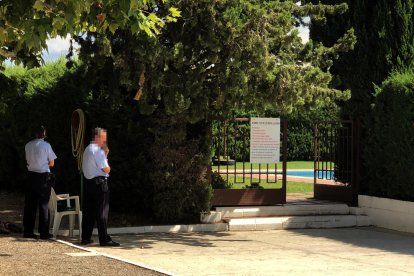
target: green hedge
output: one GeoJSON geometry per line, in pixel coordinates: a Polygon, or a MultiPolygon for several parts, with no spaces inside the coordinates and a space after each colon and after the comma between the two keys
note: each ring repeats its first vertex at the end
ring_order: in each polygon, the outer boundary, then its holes
{"type": "Polygon", "coordinates": [[[56,188],[58,193],[80,194],[80,178],[75,160],[71,151],[70,123],[72,111],[81,107],[86,113],[86,129],[85,146],[90,142],[90,131],[93,127],[100,126],[108,129],[109,160],[112,168],[110,181],[111,191],[111,210],[140,214],[156,222],[193,221],[198,218],[200,211],[208,210],[211,193],[211,187],[207,180],[206,166],[209,154],[205,142],[197,138],[198,128],[181,122],[180,127],[181,140],[168,140],[178,138],[170,134],[176,130],[162,124],[163,120],[170,120],[174,117],[159,118],[141,115],[138,111],[135,101],[131,100],[117,83],[117,76],[109,65],[85,74],[81,64],[70,70],[65,69],[65,63],[61,61],[35,69],[28,70],[17,67],[8,68],[4,74],[0,74],[0,132],[0,189],[22,190],[26,182],[26,168],[24,152],[24,145],[32,138],[30,129],[39,124],[44,124],[48,131],[47,139],[51,144],[58,157],[53,170],[57,175],[56,188]],[[179,175],[170,182],[168,176],[178,171],[179,175]],[[173,168],[166,169],[170,161],[175,164],[173,168]],[[179,158],[182,150],[187,153],[185,157],[179,158]]]}
{"type": "Polygon", "coordinates": [[[414,200],[414,172],[413,168],[414,160],[414,75],[412,71],[401,73],[393,73],[378,89],[371,117],[368,123],[367,138],[364,153],[364,164],[366,168],[366,180],[361,183],[361,192],[375,196],[407,200],[414,200]]]}
{"type": "Polygon", "coordinates": [[[65,71],[64,62],[57,62],[41,68],[29,70],[18,67],[7,68],[6,75],[1,74],[1,82],[9,84],[1,88],[0,101],[3,106],[0,119],[0,130],[2,134],[0,138],[0,151],[7,154],[0,154],[0,187],[12,188],[21,190],[25,182],[26,163],[24,153],[24,146],[32,137],[31,131],[36,125],[45,124],[48,128],[49,139],[58,155],[58,160],[56,170],[62,178],[67,179],[66,183],[74,183],[68,175],[74,162],[62,155],[66,154],[71,155],[70,140],[69,118],[74,107],[79,105],[78,87],[83,85],[79,82],[74,82],[73,78],[67,79],[71,73],[65,71]]]}
{"type": "Polygon", "coordinates": [[[306,109],[304,108],[296,110],[290,114],[286,115],[288,122],[288,160],[295,160],[314,161],[314,129],[316,123],[326,121],[335,121],[340,119],[339,112],[339,107],[335,105],[331,105],[315,109],[306,109]]]}

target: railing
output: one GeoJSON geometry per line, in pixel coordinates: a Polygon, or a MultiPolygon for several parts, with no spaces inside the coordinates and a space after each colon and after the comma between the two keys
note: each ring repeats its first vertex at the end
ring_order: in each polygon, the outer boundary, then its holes
{"type": "Polygon", "coordinates": [[[287,120],[281,120],[281,164],[274,163],[270,164],[259,164],[255,166],[249,163],[250,143],[250,118],[235,118],[235,119],[223,121],[216,121],[213,125],[213,144],[214,156],[212,162],[215,170],[228,183],[234,183],[235,185],[246,184],[251,184],[237,189],[227,189],[232,191],[215,190],[215,194],[212,205],[266,205],[281,204],[286,202],[286,169],[287,147],[287,120]],[[276,184],[267,189],[253,189],[256,188],[261,188],[260,183],[264,182],[270,184],[276,184]]]}
{"type": "Polygon", "coordinates": [[[354,146],[358,142],[357,135],[358,133],[353,121],[348,120],[344,121],[325,122],[319,123],[315,125],[315,134],[314,145],[315,149],[314,172],[315,198],[346,202],[354,204],[356,200],[356,184],[355,161],[358,148],[354,146]]]}
{"type": "MultiPolygon", "coordinates": [[[[236,118],[232,120],[222,121],[215,121],[213,128],[213,146],[214,150],[213,165],[218,173],[228,182],[230,181],[236,184],[243,184],[247,183],[254,184],[263,180],[270,184],[275,184],[282,179],[283,173],[283,161],[278,167],[278,163],[266,164],[259,164],[255,166],[249,162],[250,142],[250,118],[236,118]]],[[[281,137],[285,136],[287,128],[283,132],[283,126],[288,122],[282,121],[282,126],[281,137]]],[[[282,141],[281,160],[287,153],[283,151],[285,142],[282,141]]]]}

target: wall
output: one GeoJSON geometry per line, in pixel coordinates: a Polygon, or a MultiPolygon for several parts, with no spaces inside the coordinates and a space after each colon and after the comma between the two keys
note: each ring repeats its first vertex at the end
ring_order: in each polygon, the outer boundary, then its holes
{"type": "Polygon", "coordinates": [[[407,232],[414,233],[414,202],[403,201],[362,195],[359,195],[358,198],[359,203],[359,207],[363,208],[365,214],[369,216],[371,223],[376,226],[401,231],[407,232]]]}

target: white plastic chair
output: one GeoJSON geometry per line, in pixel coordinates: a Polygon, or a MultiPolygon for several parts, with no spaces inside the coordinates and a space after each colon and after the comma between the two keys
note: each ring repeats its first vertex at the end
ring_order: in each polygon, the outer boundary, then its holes
{"type": "Polygon", "coordinates": [[[79,235],[79,241],[81,238],[81,232],[82,212],[80,209],[79,196],[71,196],[68,194],[61,194],[57,195],[52,187],[51,194],[49,203],[50,217],[50,225],[52,228],[53,237],[56,238],[58,232],[62,217],[68,215],[69,217],[69,233],[70,237],[73,237],[74,223],[74,219],[75,215],[78,215],[79,235]],[[63,211],[58,211],[58,201],[66,201],[66,205],[63,211]],[[71,207],[71,200],[74,200],[75,206],[71,207]]]}

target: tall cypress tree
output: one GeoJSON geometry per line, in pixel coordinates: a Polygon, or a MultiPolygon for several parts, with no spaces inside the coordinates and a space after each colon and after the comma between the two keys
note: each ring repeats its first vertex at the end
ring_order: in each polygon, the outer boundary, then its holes
{"type": "MultiPolygon", "coordinates": [[[[402,191],[400,181],[395,181],[392,174],[384,175],[383,168],[383,161],[387,160],[392,164],[401,162],[407,154],[392,150],[392,159],[387,151],[383,151],[381,146],[387,145],[391,141],[381,132],[387,132],[387,127],[394,125],[396,118],[390,111],[394,111],[393,103],[400,101],[398,90],[391,92],[387,90],[387,95],[377,97],[376,105],[380,105],[372,109],[376,93],[376,85],[380,86],[392,72],[414,67],[414,0],[348,0],[349,11],[346,15],[329,15],[325,23],[314,18],[311,22],[310,37],[329,46],[341,34],[344,29],[353,28],[357,37],[357,43],[354,50],[346,53],[341,53],[337,62],[329,69],[332,74],[336,75],[337,82],[332,83],[333,87],[351,90],[351,98],[342,108],[345,117],[360,117],[364,121],[361,137],[360,144],[365,146],[362,150],[362,162],[365,167],[360,169],[361,174],[360,192],[374,195],[407,198],[412,199],[413,195],[406,191],[402,191]],[[387,111],[382,114],[377,111],[382,108],[387,111]],[[390,115],[389,121],[384,124],[386,117],[390,115]]],[[[407,145],[406,136],[398,135],[394,130],[391,134],[394,145],[407,145]]],[[[321,2],[331,4],[340,2],[342,0],[325,0],[321,2]]],[[[398,75],[387,84],[397,82],[398,75]]],[[[411,104],[405,99],[406,107],[411,104]]],[[[409,117],[404,119],[409,122],[409,117]]],[[[404,152],[410,152],[409,148],[404,152]]],[[[313,0],[309,2],[320,2],[313,0]]]]}
{"type": "MultiPolygon", "coordinates": [[[[311,23],[310,32],[311,39],[322,42],[327,45],[331,44],[347,29],[353,26],[357,38],[357,42],[354,51],[342,53],[339,59],[330,69],[331,73],[337,76],[337,82],[333,83],[335,87],[350,89],[352,93],[351,101],[345,106],[346,113],[351,116],[365,116],[369,111],[369,107],[373,101],[374,84],[381,84],[394,69],[398,70],[413,66],[414,62],[414,0],[379,0],[375,1],[365,0],[348,0],[349,9],[348,13],[340,15],[329,15],[324,23],[314,18],[311,23]]],[[[334,4],[344,2],[340,0],[308,0],[307,2],[334,4]]]]}

